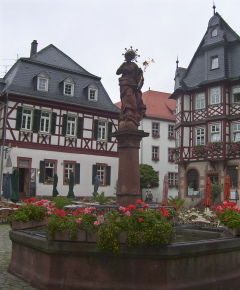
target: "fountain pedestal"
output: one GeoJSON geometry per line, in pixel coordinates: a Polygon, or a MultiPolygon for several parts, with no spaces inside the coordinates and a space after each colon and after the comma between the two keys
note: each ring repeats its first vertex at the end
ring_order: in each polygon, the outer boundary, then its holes
{"type": "Polygon", "coordinates": [[[140,143],[143,137],[149,136],[149,133],[147,133],[142,130],[135,129],[130,129],[126,128],[117,131],[111,134],[112,137],[116,137],[118,141],[119,159],[118,181],[117,198],[117,203],[121,206],[127,206],[130,204],[135,204],[136,199],[142,199],[141,195],[140,184],[139,158],[140,143]]]}

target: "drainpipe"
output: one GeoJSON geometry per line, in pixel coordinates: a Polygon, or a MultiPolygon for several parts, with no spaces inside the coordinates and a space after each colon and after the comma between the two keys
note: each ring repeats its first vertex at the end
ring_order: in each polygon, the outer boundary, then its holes
{"type": "Polygon", "coordinates": [[[4,120],[3,127],[2,138],[1,155],[0,173],[0,193],[2,196],[2,192],[3,176],[3,165],[4,155],[4,151],[6,135],[6,125],[8,109],[8,93],[6,93],[6,104],[5,104],[1,102],[5,107],[4,112],[4,120]]]}

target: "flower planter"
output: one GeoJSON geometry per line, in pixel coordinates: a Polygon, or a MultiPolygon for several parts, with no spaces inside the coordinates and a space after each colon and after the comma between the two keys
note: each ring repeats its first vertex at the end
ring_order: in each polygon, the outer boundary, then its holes
{"type": "Polygon", "coordinates": [[[239,229],[236,227],[231,228],[227,226],[223,225],[221,225],[224,229],[225,230],[229,233],[234,236],[239,236],[240,234],[240,229],[239,229]]]}
{"type": "Polygon", "coordinates": [[[37,221],[36,220],[22,221],[13,220],[12,223],[12,229],[14,230],[18,230],[32,228],[41,226],[45,226],[47,222],[46,218],[45,220],[37,221]]]}
{"type": "Polygon", "coordinates": [[[97,243],[98,239],[98,233],[97,232],[93,232],[87,231],[87,242],[92,243],[97,243]]]}
{"type": "Polygon", "coordinates": [[[48,239],[52,240],[63,241],[71,241],[86,242],[86,231],[84,230],[79,230],[76,235],[77,236],[71,237],[70,236],[70,230],[66,230],[64,231],[56,231],[55,230],[53,239],[51,239],[48,235],[48,239]]]}

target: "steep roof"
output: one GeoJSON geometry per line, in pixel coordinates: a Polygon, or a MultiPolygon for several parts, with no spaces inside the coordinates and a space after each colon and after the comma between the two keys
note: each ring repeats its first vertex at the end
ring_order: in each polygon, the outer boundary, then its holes
{"type": "MultiPolygon", "coordinates": [[[[175,100],[173,100],[169,99],[169,98],[171,94],[167,93],[150,90],[148,90],[142,94],[142,97],[143,101],[147,108],[146,113],[146,117],[153,118],[175,121],[175,116],[172,114],[175,110],[175,100]]],[[[121,108],[121,102],[119,102],[115,104],[118,108],[121,108]]]]}
{"type": "MultiPolygon", "coordinates": [[[[217,12],[210,18],[207,29],[189,65],[184,74],[179,75],[179,69],[174,76],[178,76],[175,80],[175,90],[191,90],[207,83],[215,82],[225,80],[234,80],[240,77],[240,66],[238,65],[240,61],[240,38],[237,34],[225,21],[217,12]],[[215,56],[217,56],[219,60],[219,69],[211,69],[211,59],[215,56]],[[214,28],[217,32],[217,35],[212,35],[214,28]]],[[[177,94],[173,93],[172,98],[177,94]]]]}
{"type": "Polygon", "coordinates": [[[119,109],[114,105],[102,84],[100,78],[88,72],[69,57],[53,45],[51,43],[50,45],[38,52],[37,52],[28,58],[20,58],[6,74],[0,86],[0,93],[2,94],[6,93],[22,96],[48,100],[76,105],[90,108],[119,113],[119,109]],[[43,74],[49,77],[49,84],[48,91],[41,91],[37,90],[37,77],[39,74],[43,74]],[[63,82],[67,79],[72,79],[74,83],[74,96],[67,96],[63,94],[63,82]],[[87,89],[91,84],[98,89],[98,97],[97,101],[89,101],[87,89]]]}

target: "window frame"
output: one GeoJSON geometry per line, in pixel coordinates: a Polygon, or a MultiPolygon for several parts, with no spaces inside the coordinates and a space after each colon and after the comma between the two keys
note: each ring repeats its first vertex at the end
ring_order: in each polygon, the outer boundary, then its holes
{"type": "Polygon", "coordinates": [[[169,123],[168,128],[168,138],[173,139],[174,137],[174,125],[170,125],[169,123]]]}
{"type": "Polygon", "coordinates": [[[77,127],[77,116],[73,115],[67,115],[66,130],[66,137],[76,137],[77,127]],[[72,127],[74,127],[73,130],[74,131],[72,134],[72,127]],[[70,118],[74,119],[74,121],[69,119],[70,118]]]}
{"type": "Polygon", "coordinates": [[[217,28],[213,28],[211,32],[211,37],[216,37],[218,35],[218,31],[217,28]]]}
{"type": "MultiPolygon", "coordinates": [[[[74,177],[75,175],[75,167],[76,161],[74,161],[64,160],[63,163],[63,185],[68,185],[69,183],[70,173],[72,170],[74,177]],[[66,169],[66,165],[72,165],[72,168],[68,168],[66,169]],[[67,169],[67,178],[66,175],[66,171],[67,169]]],[[[75,183],[75,178],[74,181],[75,183]]]]}
{"type": "Polygon", "coordinates": [[[216,56],[211,57],[211,70],[214,70],[219,68],[219,59],[218,55],[214,55],[216,56]]]}
{"type": "Polygon", "coordinates": [[[40,168],[39,183],[47,184],[48,185],[52,185],[53,183],[53,177],[57,172],[57,162],[59,161],[52,159],[45,159],[42,161],[40,161],[40,168]],[[47,168],[52,168],[52,167],[46,167],[46,163],[53,163],[53,167],[52,177],[51,175],[49,179],[47,179],[46,174],[47,176],[46,169],[47,168]]]}
{"type": "Polygon", "coordinates": [[[195,110],[201,110],[206,109],[206,100],[205,93],[203,92],[201,93],[195,94],[195,110]],[[199,97],[199,101],[198,99],[199,97]]]}
{"type": "Polygon", "coordinates": [[[152,160],[159,161],[159,146],[152,146],[152,153],[151,151],[152,155],[152,160]]]}
{"type": "Polygon", "coordinates": [[[178,97],[176,100],[176,114],[179,114],[181,111],[181,97],[178,97]]]}
{"type": "Polygon", "coordinates": [[[111,166],[105,163],[95,163],[97,164],[93,164],[92,169],[92,183],[94,186],[96,174],[98,177],[101,181],[99,182],[99,186],[104,187],[110,186],[111,184],[111,166]],[[102,174],[100,174],[98,173],[103,172],[103,177],[102,174]]]}
{"type": "Polygon", "coordinates": [[[219,123],[213,123],[215,124],[210,124],[210,142],[221,142],[221,124],[219,123]],[[219,136],[219,140],[213,140],[212,136],[216,135],[218,134],[219,136]],[[216,130],[217,129],[213,130],[213,128],[218,126],[219,130],[216,130]]]}
{"type": "Polygon", "coordinates": [[[206,132],[205,127],[199,127],[195,128],[195,146],[200,145],[205,145],[206,143],[205,132],[205,130],[206,132]],[[201,130],[201,133],[200,131],[198,135],[198,132],[196,131],[201,130]],[[199,141],[200,139],[200,143],[199,141]],[[203,143],[202,141],[203,139],[203,143]]]}
{"type": "Polygon", "coordinates": [[[239,184],[238,179],[239,181],[238,172],[238,165],[228,165],[226,169],[226,173],[230,178],[230,184],[231,182],[230,187],[233,188],[238,188],[238,182],[239,184]]]}
{"type": "Polygon", "coordinates": [[[240,103],[240,85],[236,85],[238,86],[233,86],[232,89],[232,103],[240,103]],[[235,100],[235,97],[239,98],[239,100],[235,100]],[[237,93],[234,93],[234,90],[237,90],[237,93]]]}
{"type": "Polygon", "coordinates": [[[195,196],[199,194],[199,174],[197,170],[195,169],[191,169],[187,171],[186,176],[187,196],[195,196]],[[194,188],[189,187],[189,185],[192,181],[194,185],[194,188]],[[197,192],[197,194],[193,193],[196,192],[197,192]]]}
{"type": "Polygon", "coordinates": [[[74,84],[70,82],[66,81],[64,81],[63,95],[64,94],[66,96],[74,96],[74,84]],[[70,86],[71,92],[69,93],[66,92],[67,88],[67,86],[70,86]]]}
{"type": "Polygon", "coordinates": [[[32,131],[33,117],[33,108],[31,108],[23,107],[22,111],[21,122],[21,130],[28,131],[32,131]],[[24,109],[25,110],[27,111],[27,110],[31,112],[30,117],[29,114],[25,113],[24,114],[24,109]],[[29,120],[30,118],[30,122],[29,120]]]}
{"type": "Polygon", "coordinates": [[[168,162],[174,162],[175,161],[174,158],[174,152],[173,154],[172,149],[175,149],[172,147],[168,147],[168,162]]]}
{"type": "Polygon", "coordinates": [[[168,185],[171,186],[176,186],[174,187],[178,186],[178,172],[168,172],[168,185]]]}
{"type": "Polygon", "coordinates": [[[240,127],[240,122],[233,122],[231,125],[231,138],[232,142],[240,142],[240,127]],[[238,134],[239,136],[239,140],[235,140],[235,134],[238,134]],[[238,127],[235,131],[234,127],[235,126],[239,127],[239,129],[238,127]]]}
{"type": "Polygon", "coordinates": [[[221,88],[220,86],[216,86],[218,87],[213,87],[209,89],[209,104],[212,105],[216,105],[221,104],[222,95],[221,88]],[[216,91],[219,90],[219,94],[215,93],[212,92],[216,91]],[[219,98],[219,100],[216,99],[219,98]]]}
{"type": "Polygon", "coordinates": [[[180,147],[180,130],[178,130],[177,129],[176,134],[175,144],[177,148],[180,147]]]}
{"type": "Polygon", "coordinates": [[[160,136],[160,123],[158,122],[152,122],[152,137],[157,138],[161,137],[160,136]]]}
{"type": "Polygon", "coordinates": [[[42,133],[46,133],[50,134],[51,129],[52,113],[53,112],[45,111],[41,111],[40,123],[39,128],[39,132],[42,133]],[[49,116],[47,117],[42,115],[44,114],[49,114],[49,116]],[[44,124],[43,123],[44,130],[42,130],[42,120],[44,124]],[[46,130],[46,128],[48,125],[48,130],[46,130]]]}
{"type": "Polygon", "coordinates": [[[47,77],[39,76],[38,75],[37,82],[37,90],[40,91],[48,91],[48,87],[49,79],[47,77]],[[44,81],[44,88],[41,88],[42,84],[41,82],[44,81]]]}
{"type": "Polygon", "coordinates": [[[107,141],[108,131],[108,121],[103,119],[99,119],[98,122],[98,127],[97,140],[102,141],[107,141]],[[102,125],[100,124],[104,124],[104,126],[102,125]]]}

